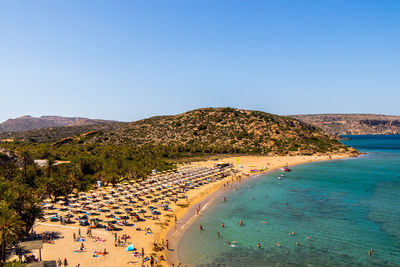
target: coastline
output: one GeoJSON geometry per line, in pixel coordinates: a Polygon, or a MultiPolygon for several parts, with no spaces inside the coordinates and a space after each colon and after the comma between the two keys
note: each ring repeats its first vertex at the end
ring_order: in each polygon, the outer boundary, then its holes
{"type": "MultiPolygon", "coordinates": [[[[223,196],[224,192],[231,189],[223,186],[227,184],[234,185],[252,180],[264,174],[275,171],[287,165],[292,166],[305,164],[307,163],[350,158],[355,156],[346,152],[342,154],[304,156],[285,156],[281,157],[253,156],[245,156],[240,158],[240,160],[250,164],[245,164],[239,169],[236,163],[236,157],[224,158],[218,160],[234,164],[235,169],[240,171],[236,177],[232,175],[220,181],[209,187],[201,188],[199,191],[191,192],[193,195],[187,207],[177,207],[173,213],[178,219],[175,224],[173,221],[167,228],[162,229],[158,235],[158,240],[161,244],[164,240],[168,240],[169,247],[167,253],[163,252],[167,261],[161,262],[162,266],[170,266],[174,264],[178,265],[180,261],[178,253],[178,246],[187,229],[198,219],[201,214],[217,200],[223,196]],[[250,173],[251,168],[257,167],[266,165],[259,165],[260,162],[268,163],[268,169],[243,177],[243,173],[250,173]],[[196,210],[200,205],[200,211],[198,216],[196,210]]],[[[208,166],[217,162],[217,160],[209,160],[210,161],[196,162],[195,165],[208,166]]]]}
{"type": "Polygon", "coordinates": [[[80,243],[73,240],[72,236],[80,229],[86,232],[86,228],[82,227],[77,224],[65,227],[58,222],[36,222],[34,229],[37,233],[44,233],[53,232],[60,236],[54,243],[43,243],[42,260],[56,260],[60,257],[67,258],[70,265],[75,267],[78,263],[82,266],[89,266],[94,264],[98,266],[142,266],[142,257],[134,257],[131,252],[127,252],[124,247],[115,246],[114,237],[115,232],[119,236],[125,234],[131,237],[128,243],[133,243],[138,252],[144,249],[145,256],[158,258],[158,266],[170,266],[179,262],[177,248],[180,240],[192,223],[197,220],[196,209],[200,204],[201,208],[200,215],[217,200],[222,200],[222,194],[232,186],[223,187],[227,183],[233,184],[246,182],[256,178],[264,173],[274,171],[286,165],[292,166],[312,162],[355,157],[350,153],[338,154],[303,156],[240,156],[240,165],[237,164],[237,157],[232,156],[216,158],[210,160],[198,161],[190,163],[190,167],[212,167],[218,162],[232,163],[235,169],[241,172],[228,176],[221,180],[198,187],[185,193],[189,197],[185,199],[179,199],[177,203],[170,203],[171,211],[162,213],[157,220],[150,220],[135,222],[134,227],[127,226],[117,232],[94,229],[93,235],[104,240],[101,242],[95,242],[95,238],[89,238],[85,243],[88,251],[84,253],[74,253],[80,243]],[[158,251],[154,250],[154,241],[160,246],[165,240],[169,241],[169,251],[165,250],[158,251]],[[105,249],[109,252],[106,257],[93,258],[90,254],[94,251],[101,251],[105,249]],[[152,231],[150,235],[143,231],[137,230],[137,228],[146,229],[150,227],[152,231]],[[243,173],[249,173],[247,177],[243,177],[243,173]],[[250,172],[255,169],[264,171],[250,172]],[[175,215],[177,219],[176,225],[174,219],[175,215]],[[165,260],[160,260],[162,255],[165,260]],[[263,170],[267,165],[268,169],[263,170]],[[242,178],[238,179],[241,173],[242,178]]]}

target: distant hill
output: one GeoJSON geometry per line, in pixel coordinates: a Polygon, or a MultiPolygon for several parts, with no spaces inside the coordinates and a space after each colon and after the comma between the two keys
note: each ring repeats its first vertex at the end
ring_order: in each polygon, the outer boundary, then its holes
{"type": "Polygon", "coordinates": [[[393,116],[369,114],[313,114],[311,115],[293,115],[289,117],[298,119],[306,123],[316,126],[333,135],[343,135],[350,134],[354,135],[367,134],[400,134],[400,116],[393,116]]]}
{"type": "MultiPolygon", "coordinates": [[[[159,144],[172,147],[172,149],[195,152],[222,153],[247,153],[278,154],[307,154],[343,151],[348,151],[349,148],[340,143],[331,136],[323,132],[319,128],[307,124],[296,119],[255,111],[226,108],[203,108],[172,116],[159,116],[137,121],[109,132],[95,134],[85,139],[85,143],[96,143],[128,145],[159,144]]],[[[73,140],[64,140],[63,143],[73,140]]]]}
{"type": "Polygon", "coordinates": [[[19,117],[15,119],[9,119],[0,124],[0,132],[16,132],[25,131],[44,128],[64,126],[81,126],[93,124],[101,124],[105,122],[110,122],[103,120],[95,120],[86,118],[76,117],[47,116],[33,117],[28,115],[26,116],[19,117]]]}
{"type": "Polygon", "coordinates": [[[128,123],[114,121],[102,120],[98,120],[76,117],[44,116],[37,118],[29,116],[25,116],[14,119],[10,119],[0,124],[0,140],[12,140],[36,142],[53,142],[66,137],[77,135],[87,132],[94,131],[108,131],[116,129],[127,124],[128,123]]]}

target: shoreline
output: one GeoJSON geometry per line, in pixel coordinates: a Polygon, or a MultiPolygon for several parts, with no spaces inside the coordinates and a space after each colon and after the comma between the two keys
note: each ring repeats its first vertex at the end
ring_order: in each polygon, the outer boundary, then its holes
{"type": "MultiPolygon", "coordinates": [[[[145,257],[152,256],[157,259],[157,266],[170,266],[174,263],[179,263],[179,257],[177,248],[182,237],[186,231],[197,219],[196,208],[200,205],[200,216],[228,190],[238,183],[246,182],[256,178],[265,173],[275,171],[279,168],[287,165],[291,166],[313,162],[348,158],[355,157],[350,153],[338,154],[303,156],[240,156],[240,164],[238,164],[237,157],[230,155],[226,157],[215,158],[207,160],[194,162],[184,166],[193,168],[206,167],[213,167],[218,162],[231,163],[238,172],[211,183],[207,183],[186,192],[187,199],[179,198],[177,202],[170,201],[170,210],[162,213],[159,217],[135,222],[130,226],[122,226],[116,231],[106,231],[98,229],[93,229],[94,238],[88,236],[83,233],[83,237],[87,239],[85,243],[86,253],[74,253],[80,244],[74,241],[73,236],[80,229],[86,232],[87,228],[76,224],[62,226],[59,222],[39,221],[35,223],[34,230],[39,234],[52,232],[59,236],[53,243],[43,243],[42,259],[46,261],[55,260],[60,257],[67,258],[70,265],[90,266],[90,265],[115,267],[126,266],[141,266],[143,257],[136,257],[124,247],[115,245],[114,234],[118,234],[119,238],[123,233],[130,237],[128,244],[132,243],[139,253],[143,248],[145,257]],[[105,248],[108,252],[107,256],[95,258],[90,254],[94,251],[103,251],[105,248]],[[165,249],[165,240],[169,241],[169,251],[165,249]],[[143,229],[151,229],[150,235],[143,229]],[[95,242],[99,238],[104,241],[95,242]],[[244,172],[249,175],[243,177],[244,172]],[[157,249],[153,246],[157,243],[157,249]],[[224,187],[228,182],[229,186],[224,187]]],[[[108,192],[114,188],[103,188],[103,192],[108,192]]],[[[107,204],[109,209],[115,209],[107,204]]],[[[104,213],[101,217],[106,220],[104,213]]]]}
{"type": "MultiPolygon", "coordinates": [[[[287,161],[286,163],[282,162],[274,165],[267,169],[254,174],[242,177],[246,170],[250,168],[245,168],[238,174],[240,178],[230,175],[229,177],[218,182],[210,188],[207,188],[193,197],[188,207],[178,209],[178,210],[172,213],[179,218],[175,223],[171,223],[166,229],[162,229],[158,236],[159,236],[158,240],[160,243],[168,239],[169,247],[166,253],[164,253],[166,257],[166,261],[162,262],[162,266],[169,266],[180,263],[178,248],[180,242],[186,232],[197,220],[201,215],[208,208],[227,191],[233,189],[224,187],[225,184],[234,185],[241,184],[257,178],[264,174],[273,172],[287,165],[293,166],[316,162],[335,160],[350,158],[354,158],[354,155],[346,153],[344,154],[322,155],[302,156],[298,160],[298,156],[291,157],[289,156],[282,157],[287,161]],[[199,214],[196,214],[196,208],[200,205],[200,210],[199,214]],[[289,164],[291,158],[295,162],[289,164]]],[[[264,160],[276,158],[275,159],[279,157],[253,156],[264,160]]],[[[236,158],[225,158],[221,161],[234,161],[236,158]]],[[[215,163],[217,161],[213,160],[212,161],[198,162],[196,163],[205,164],[211,162],[215,163]]],[[[234,164],[237,170],[237,164],[234,164]]]]}

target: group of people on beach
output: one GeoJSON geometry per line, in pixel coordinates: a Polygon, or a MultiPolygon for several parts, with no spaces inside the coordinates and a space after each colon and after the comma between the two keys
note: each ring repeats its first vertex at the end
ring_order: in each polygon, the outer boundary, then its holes
{"type": "MultiPolygon", "coordinates": [[[[93,237],[92,233],[92,229],[97,228],[103,228],[112,232],[116,230],[122,230],[119,226],[123,227],[129,225],[129,218],[134,222],[133,227],[138,231],[146,231],[145,235],[149,235],[153,233],[150,227],[139,227],[135,226],[136,223],[150,219],[158,221],[162,211],[173,211],[167,204],[172,203],[178,204],[178,200],[182,199],[187,202],[188,198],[187,191],[194,189],[206,184],[212,183],[227,177],[230,172],[229,168],[222,169],[217,167],[187,167],[185,166],[177,172],[173,172],[157,175],[150,177],[145,181],[135,184],[120,184],[113,188],[100,188],[86,192],[71,194],[64,198],[56,202],[50,199],[44,201],[43,206],[46,211],[45,218],[51,222],[72,223],[78,223],[82,226],[87,226],[85,238],[83,237],[80,229],[72,234],[74,242],[79,242],[80,245],[74,248],[74,252],[84,252],[90,247],[85,239],[93,237]]],[[[115,237],[114,244],[117,247],[123,247],[127,246],[127,240],[130,236],[122,234],[123,236],[115,237]]],[[[165,245],[157,246],[157,252],[168,248],[168,241],[165,245]]],[[[42,240],[52,240],[51,236],[44,236],[42,240]]],[[[100,238],[96,238],[95,242],[104,242],[105,240],[100,238]]],[[[200,213],[200,205],[197,212],[200,213]]],[[[175,214],[175,222],[177,222],[177,218],[175,214]]],[[[154,261],[149,257],[150,262],[154,261]]],[[[100,252],[105,255],[104,251],[100,252]]]]}
{"type": "MultiPolygon", "coordinates": [[[[59,258],[58,257],[57,263],[57,267],[65,266],[63,267],[69,266],[68,263],[68,261],[65,257],[63,261],[59,258]]],[[[79,264],[78,263],[77,267],[81,266],[79,264]]]]}

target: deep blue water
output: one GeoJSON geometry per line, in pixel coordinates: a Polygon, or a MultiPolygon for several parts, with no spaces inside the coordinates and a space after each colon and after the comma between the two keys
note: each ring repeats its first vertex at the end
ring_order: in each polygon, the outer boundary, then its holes
{"type": "Polygon", "coordinates": [[[184,265],[269,266],[400,266],[400,136],[352,136],[352,140],[345,140],[344,143],[368,153],[357,158],[305,164],[294,167],[284,180],[278,180],[279,171],[265,175],[242,184],[240,190],[227,193],[227,203],[220,200],[207,210],[190,228],[185,234],[178,248],[179,255],[184,265]],[[227,246],[226,241],[237,242],[237,247],[227,246]],[[241,219],[245,222],[242,228],[237,224],[241,219]],[[376,252],[370,257],[368,252],[371,248],[376,252]],[[204,231],[199,231],[199,223],[204,227],[204,231]],[[221,222],[225,223],[225,228],[221,229],[221,222]],[[261,243],[261,249],[257,248],[257,242],[261,243]],[[222,237],[216,237],[219,231],[222,237]],[[278,242],[281,246],[277,246],[274,242],[278,242]],[[295,232],[294,237],[289,234],[295,232]]]}

